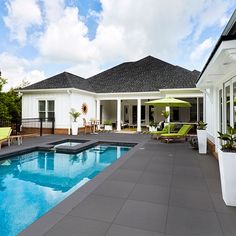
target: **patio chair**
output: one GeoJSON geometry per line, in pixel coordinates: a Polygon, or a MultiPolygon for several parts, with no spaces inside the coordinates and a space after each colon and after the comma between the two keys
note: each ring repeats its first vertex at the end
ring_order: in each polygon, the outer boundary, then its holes
{"type": "Polygon", "coordinates": [[[88,129],[90,134],[92,131],[92,126],[91,122],[87,122],[85,118],[83,118],[83,119],[84,133],[87,134],[87,131],[88,129]]]}
{"type": "Polygon", "coordinates": [[[161,134],[160,137],[161,139],[165,139],[167,142],[168,144],[170,139],[171,141],[171,139],[174,140],[184,138],[186,138],[189,131],[191,130],[192,126],[193,125],[189,125],[185,124],[186,125],[183,125],[177,133],[169,133],[161,134]]]}
{"type": "Polygon", "coordinates": [[[152,136],[156,135],[158,140],[158,138],[159,138],[161,134],[166,134],[170,131],[171,132],[173,132],[175,128],[175,124],[173,123],[166,125],[162,130],[158,131],[156,131],[150,132],[152,136]]]}
{"type": "Polygon", "coordinates": [[[12,128],[10,127],[1,127],[0,130],[0,148],[1,150],[1,146],[3,142],[8,142],[8,146],[10,146],[10,140],[9,138],[12,131],[12,128]]]}

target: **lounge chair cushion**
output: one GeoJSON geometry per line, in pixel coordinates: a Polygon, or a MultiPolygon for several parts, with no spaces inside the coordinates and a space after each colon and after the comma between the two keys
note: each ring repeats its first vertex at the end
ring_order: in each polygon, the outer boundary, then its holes
{"type": "Polygon", "coordinates": [[[174,129],[175,128],[175,124],[170,124],[166,125],[161,131],[154,131],[149,133],[157,135],[165,134],[169,132],[169,128],[171,133],[174,129]]]}
{"type": "Polygon", "coordinates": [[[179,133],[177,133],[161,134],[161,137],[171,138],[180,137],[185,137],[188,133],[192,127],[191,125],[183,125],[179,131],[177,132],[179,133]]]}

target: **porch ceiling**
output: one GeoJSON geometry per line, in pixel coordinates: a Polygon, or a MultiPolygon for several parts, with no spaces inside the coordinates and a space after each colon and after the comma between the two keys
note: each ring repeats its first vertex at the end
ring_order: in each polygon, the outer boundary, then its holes
{"type": "Polygon", "coordinates": [[[223,42],[219,48],[204,72],[197,84],[197,87],[202,88],[206,88],[216,86],[227,80],[233,76],[236,75],[236,40],[230,40],[232,41],[223,42]]]}

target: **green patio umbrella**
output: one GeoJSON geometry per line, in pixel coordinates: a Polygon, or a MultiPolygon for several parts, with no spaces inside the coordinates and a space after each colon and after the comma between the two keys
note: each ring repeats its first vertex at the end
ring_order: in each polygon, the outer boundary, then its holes
{"type": "MultiPolygon", "coordinates": [[[[171,97],[168,97],[160,99],[147,102],[144,103],[146,104],[155,106],[164,107],[191,107],[191,104],[189,102],[178,99],[176,99],[171,97]]],[[[171,130],[168,130],[168,134],[170,131],[171,130]]]]}
{"type": "Polygon", "coordinates": [[[146,104],[155,106],[164,107],[191,107],[191,104],[188,102],[178,99],[177,99],[170,97],[166,97],[168,98],[164,98],[160,99],[147,102],[144,103],[146,104]]]}

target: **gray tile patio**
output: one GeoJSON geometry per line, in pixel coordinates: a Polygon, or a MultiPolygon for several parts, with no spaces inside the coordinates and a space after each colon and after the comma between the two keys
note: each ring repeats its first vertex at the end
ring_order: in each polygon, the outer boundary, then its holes
{"type": "MultiPolygon", "coordinates": [[[[20,235],[65,235],[94,236],[98,235],[111,236],[193,236],[218,236],[222,235],[231,236],[236,235],[236,207],[226,207],[221,196],[218,163],[211,155],[200,155],[186,143],[163,144],[151,139],[146,135],[101,134],[100,135],[81,135],[80,138],[94,140],[105,140],[134,142],[141,143],[138,148],[111,173],[105,177],[99,177],[102,181],[81,201],[77,201],[76,195],[71,197],[71,209],[66,210],[67,203],[48,213],[50,221],[46,224],[43,217],[20,235]],[[38,232],[33,234],[34,227],[38,232]]],[[[17,150],[36,145],[36,143],[59,139],[68,136],[47,136],[46,141],[42,138],[25,140],[23,146],[14,145],[10,148],[4,147],[1,152],[7,153],[11,150],[17,150]]]]}

